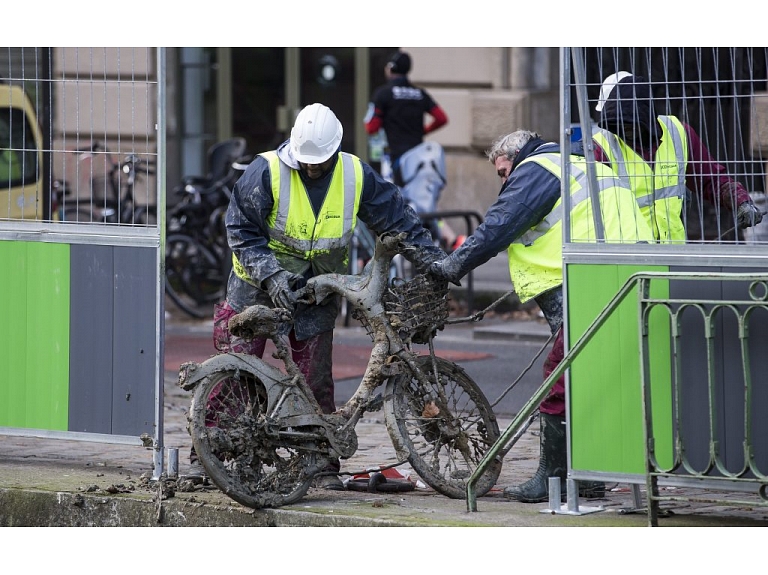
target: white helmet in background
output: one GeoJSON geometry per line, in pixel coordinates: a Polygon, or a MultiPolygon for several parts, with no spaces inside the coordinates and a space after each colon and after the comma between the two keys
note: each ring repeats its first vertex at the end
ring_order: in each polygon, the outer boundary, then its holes
{"type": "Polygon", "coordinates": [[[330,158],[340,146],[343,134],[343,127],[332,111],[327,107],[318,103],[314,103],[303,108],[298,115],[291,131],[291,150],[295,159],[299,162],[307,164],[321,164],[330,158]]]}
{"type": "Polygon", "coordinates": [[[605,103],[616,85],[625,78],[633,76],[631,73],[624,71],[620,71],[606,77],[603,82],[600,90],[599,99],[595,108],[599,113],[603,108],[605,103]]]}

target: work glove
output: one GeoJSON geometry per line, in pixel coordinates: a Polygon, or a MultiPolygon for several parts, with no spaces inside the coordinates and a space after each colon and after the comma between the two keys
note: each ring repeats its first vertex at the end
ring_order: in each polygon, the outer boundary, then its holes
{"type": "Polygon", "coordinates": [[[403,253],[407,259],[413,263],[418,273],[425,273],[433,262],[438,261],[446,257],[445,252],[440,248],[434,245],[426,246],[417,246],[414,245],[406,247],[403,253]]]}
{"type": "Polygon", "coordinates": [[[302,276],[284,270],[282,270],[266,278],[265,282],[269,296],[276,307],[284,308],[293,314],[297,304],[297,294],[293,291],[292,286],[296,286],[300,284],[302,276]]]}
{"type": "Polygon", "coordinates": [[[454,284],[454,285],[461,286],[459,281],[460,277],[458,267],[459,266],[451,264],[450,258],[443,258],[445,259],[433,261],[427,268],[427,274],[428,274],[438,279],[444,280],[454,284]]]}
{"type": "Polygon", "coordinates": [[[737,206],[737,226],[740,228],[747,228],[759,224],[762,220],[763,214],[757,206],[751,201],[745,201],[737,206]]]}

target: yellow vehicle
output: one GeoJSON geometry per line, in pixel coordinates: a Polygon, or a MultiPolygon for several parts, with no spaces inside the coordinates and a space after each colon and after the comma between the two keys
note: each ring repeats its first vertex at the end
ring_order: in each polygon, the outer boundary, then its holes
{"type": "Polygon", "coordinates": [[[10,85],[0,85],[0,219],[43,219],[42,176],[42,158],[43,138],[32,103],[21,87],[10,85]]]}

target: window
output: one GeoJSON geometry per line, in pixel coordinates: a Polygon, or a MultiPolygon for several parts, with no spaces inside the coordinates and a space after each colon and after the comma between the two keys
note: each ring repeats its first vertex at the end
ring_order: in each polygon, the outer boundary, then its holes
{"type": "Polygon", "coordinates": [[[32,128],[23,110],[16,108],[5,108],[0,110],[0,189],[16,187],[36,182],[38,178],[38,155],[32,128]]]}

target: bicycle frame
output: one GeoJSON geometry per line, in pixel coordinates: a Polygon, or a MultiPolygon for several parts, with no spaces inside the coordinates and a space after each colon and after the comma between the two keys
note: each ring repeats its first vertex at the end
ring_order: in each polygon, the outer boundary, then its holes
{"type": "Polygon", "coordinates": [[[396,355],[408,363],[416,374],[419,370],[414,361],[415,355],[407,347],[392,325],[382,301],[390,280],[390,265],[392,258],[401,251],[398,247],[400,237],[388,236],[377,241],[372,265],[360,275],[326,274],[312,278],[308,281],[301,299],[306,303],[320,303],[332,294],[337,294],[345,298],[356,309],[361,311],[369,325],[374,338],[372,351],[364,374],[358,388],[352,396],[337,412],[347,421],[346,427],[354,427],[363,413],[373,391],[389,377],[395,374],[393,364],[385,364],[388,357],[396,355]]]}
{"type": "MultiPolygon", "coordinates": [[[[201,462],[216,485],[236,501],[255,508],[280,506],[295,502],[305,494],[316,473],[334,473],[328,468],[339,459],[349,459],[358,449],[355,427],[365,412],[383,408],[385,422],[399,460],[408,461],[429,486],[449,497],[463,498],[466,492],[465,479],[471,475],[474,465],[499,435],[498,424],[484,393],[459,365],[435,356],[432,340],[436,331],[448,321],[448,284],[421,276],[397,285],[390,284],[389,267],[393,256],[405,250],[404,235],[378,237],[373,260],[361,275],[326,274],[310,279],[299,294],[299,302],[311,305],[339,295],[347,299],[374,341],[364,375],[351,398],[332,414],[323,413],[297,365],[283,336],[291,329],[289,311],[255,304],[229,320],[230,334],[246,339],[261,338],[272,339],[286,370],[269,365],[259,357],[237,353],[223,353],[200,364],[188,363],[181,366],[179,384],[184,390],[195,390],[190,410],[190,434],[201,462]],[[429,343],[429,356],[415,354],[410,345],[429,343]],[[384,394],[373,393],[385,384],[384,394]]],[[[488,492],[500,474],[501,459],[485,474],[481,491],[488,492]]]]}
{"type": "MultiPolygon", "coordinates": [[[[295,362],[285,341],[279,336],[290,326],[290,317],[285,310],[258,305],[252,306],[230,320],[230,331],[236,336],[245,338],[266,337],[273,342],[286,369],[284,373],[255,356],[237,353],[225,353],[208,360],[211,371],[248,368],[258,374],[267,388],[268,396],[275,399],[276,410],[269,415],[277,420],[302,416],[302,425],[318,425],[325,428],[329,438],[336,437],[338,441],[330,441],[340,457],[350,457],[357,448],[354,428],[371,403],[373,391],[398,372],[396,364],[385,362],[389,357],[395,355],[407,363],[424,383],[424,376],[416,362],[416,355],[409,350],[389,320],[382,299],[389,284],[389,269],[391,258],[400,251],[399,244],[401,236],[389,236],[378,241],[372,265],[362,275],[324,274],[310,279],[301,291],[300,302],[307,304],[321,304],[326,298],[337,294],[347,298],[355,308],[363,311],[372,331],[374,339],[372,351],[365,372],[357,389],[350,399],[333,414],[324,414],[295,362]],[[296,388],[300,389],[301,399],[296,398],[296,388]],[[285,401],[289,393],[293,401],[285,401]]],[[[179,385],[186,390],[192,390],[205,376],[193,362],[181,366],[179,385]]]]}

